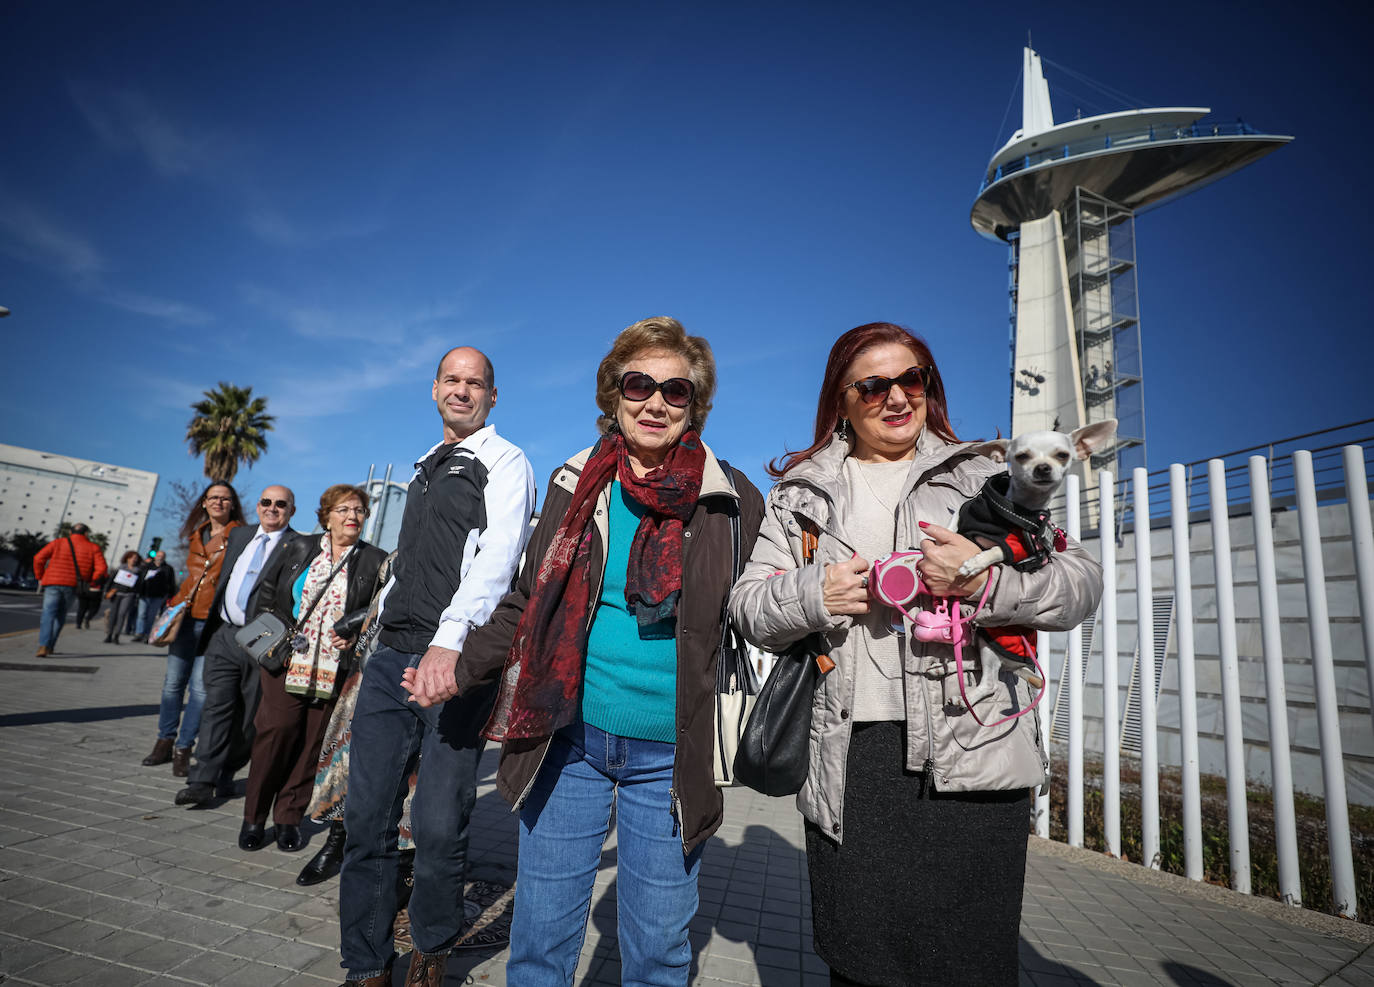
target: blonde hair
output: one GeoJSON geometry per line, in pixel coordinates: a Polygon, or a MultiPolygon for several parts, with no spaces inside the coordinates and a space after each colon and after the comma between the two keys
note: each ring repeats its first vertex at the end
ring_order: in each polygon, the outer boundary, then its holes
{"type": "Polygon", "coordinates": [[[716,367],[711,349],[705,338],[689,335],[678,321],[669,317],[652,317],[634,323],[620,333],[598,368],[596,402],[602,413],[597,420],[598,429],[604,434],[614,430],[616,411],[621,400],[619,382],[629,363],[635,358],[650,352],[664,352],[683,357],[689,366],[688,375],[695,389],[689,412],[689,427],[701,433],[711,409],[716,382],[716,367]]]}

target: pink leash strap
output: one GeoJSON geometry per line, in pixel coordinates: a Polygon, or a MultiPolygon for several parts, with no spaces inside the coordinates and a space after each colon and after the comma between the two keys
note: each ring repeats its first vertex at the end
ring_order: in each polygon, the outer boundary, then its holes
{"type": "MultiPolygon", "coordinates": [[[[964,666],[962,658],[963,632],[963,622],[958,601],[954,600],[952,623],[952,633],[960,695],[966,708],[980,726],[987,728],[995,727],[1014,720],[1034,710],[1046,692],[1048,680],[1035,652],[1026,640],[1027,651],[1041,678],[1041,686],[1035,697],[1028,706],[1017,712],[990,723],[986,723],[979,718],[967,696],[964,679],[964,666]]],[[[976,616],[983,608],[989,595],[993,579],[990,572],[981,596],[973,615],[976,616]]]]}

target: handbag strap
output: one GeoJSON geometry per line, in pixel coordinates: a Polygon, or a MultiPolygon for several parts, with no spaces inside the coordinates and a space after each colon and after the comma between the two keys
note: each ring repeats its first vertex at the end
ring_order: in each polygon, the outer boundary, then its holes
{"type": "Polygon", "coordinates": [[[303,614],[297,621],[297,627],[303,627],[316,606],[327,592],[335,577],[348,560],[356,547],[356,542],[345,553],[331,571],[321,587],[320,591],[303,614]]]}
{"type": "MultiPolygon", "coordinates": [[[[214,554],[207,557],[207,561],[195,585],[185,601],[189,608],[194,605],[195,599],[208,571],[216,557],[225,551],[227,545],[227,534],[220,547],[216,550],[214,554]]],[[[204,541],[202,537],[202,545],[204,541]]]]}
{"type": "MultiPolygon", "coordinates": [[[[731,540],[732,562],[732,575],[731,588],[737,582],[742,574],[743,564],[741,545],[742,541],[738,500],[737,496],[732,499],[728,512],[731,540]]],[[[728,612],[729,590],[722,601],[721,628],[721,636],[717,659],[723,659],[727,653],[731,624],[728,612]]],[[[717,459],[731,491],[737,494],[730,465],[727,460],[717,459]]],[[[728,681],[729,672],[718,668],[718,681],[728,681]]],[[[748,664],[746,659],[742,664],[748,664]]]]}
{"type": "Polygon", "coordinates": [[[74,549],[74,544],[71,537],[67,536],[64,540],[68,543],[73,562],[75,579],[78,583],[86,581],[80,569],[79,562],[74,549]]]}

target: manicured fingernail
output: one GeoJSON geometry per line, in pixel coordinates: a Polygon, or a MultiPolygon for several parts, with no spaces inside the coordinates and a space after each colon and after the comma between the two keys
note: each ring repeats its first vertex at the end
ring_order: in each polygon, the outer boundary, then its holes
{"type": "Polygon", "coordinates": [[[918,526],[923,529],[929,527],[929,522],[923,521],[919,521],[918,526]]]}

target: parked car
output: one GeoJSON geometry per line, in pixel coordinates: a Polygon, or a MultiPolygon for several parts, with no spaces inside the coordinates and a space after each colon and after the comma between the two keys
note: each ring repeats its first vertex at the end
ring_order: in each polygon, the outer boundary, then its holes
{"type": "Polygon", "coordinates": [[[0,588],[13,586],[14,579],[12,574],[0,572],[0,588]]]}
{"type": "Polygon", "coordinates": [[[27,591],[34,591],[38,590],[39,586],[38,580],[32,576],[19,576],[14,584],[16,588],[27,591]]]}

